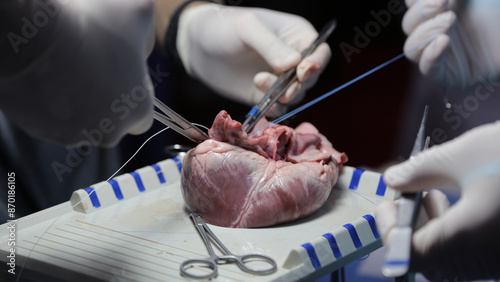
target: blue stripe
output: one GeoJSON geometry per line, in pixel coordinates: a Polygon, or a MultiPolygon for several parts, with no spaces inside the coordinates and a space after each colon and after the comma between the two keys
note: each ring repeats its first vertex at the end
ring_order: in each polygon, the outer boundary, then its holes
{"type": "Polygon", "coordinates": [[[177,158],[175,157],[171,159],[176,163],[176,164],[179,171],[180,173],[182,169],[182,162],[177,158]]]}
{"type": "Polygon", "coordinates": [[[166,182],[161,169],[158,164],[155,164],[151,165],[155,170],[159,179],[160,183],[162,184],[166,183],[166,182]]]}
{"type": "Polygon", "coordinates": [[[373,216],[369,214],[365,215],[362,217],[365,218],[368,222],[373,234],[376,239],[380,238],[379,234],[377,229],[375,220],[373,216]]]}
{"type": "Polygon", "coordinates": [[[408,265],[410,261],[408,260],[393,260],[391,261],[385,261],[384,264],[387,265],[408,265]]]}
{"type": "Polygon", "coordinates": [[[376,195],[380,196],[384,196],[386,191],[387,186],[386,185],[384,181],[383,180],[383,176],[381,176],[379,181],[376,193],[376,195]]]}
{"type": "Polygon", "coordinates": [[[351,224],[345,224],[344,226],[348,231],[355,246],[358,250],[361,246],[362,248],[362,244],[356,231],[355,227],[351,224]]]}
{"type": "Polygon", "coordinates": [[[328,241],[335,257],[336,258],[338,258],[342,256],[335,238],[332,234],[328,233],[327,233],[323,235],[328,241]]]}
{"type": "Polygon", "coordinates": [[[306,243],[302,245],[306,250],[310,258],[312,264],[315,269],[317,269],[321,267],[321,265],[318,258],[313,246],[309,243],[306,243]]]}
{"type": "Polygon", "coordinates": [[[349,189],[356,190],[358,186],[360,179],[361,176],[364,171],[363,169],[356,169],[353,173],[353,174],[349,187],[349,189]]]}
{"type": "Polygon", "coordinates": [[[99,208],[101,205],[98,198],[96,193],[94,189],[95,188],[89,187],[82,189],[85,190],[89,196],[90,199],[94,208],[99,208]]]}
{"type": "Polygon", "coordinates": [[[107,182],[111,184],[116,197],[118,200],[122,200],[124,198],[119,185],[117,181],[113,179],[112,179],[107,182]]]}
{"type": "Polygon", "coordinates": [[[248,116],[250,116],[255,117],[259,111],[259,107],[255,106],[254,105],[247,115],[248,116]]]}
{"type": "Polygon", "coordinates": [[[133,172],[129,173],[134,177],[135,181],[140,192],[144,192],[145,190],[145,188],[142,181],[141,177],[140,177],[139,173],[135,172],[133,172]]]}

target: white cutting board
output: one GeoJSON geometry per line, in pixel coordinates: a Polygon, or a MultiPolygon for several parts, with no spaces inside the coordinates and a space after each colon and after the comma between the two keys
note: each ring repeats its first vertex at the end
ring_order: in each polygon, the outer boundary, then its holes
{"type": "MultiPolygon", "coordinates": [[[[114,184],[103,182],[92,186],[96,192],[93,197],[94,203],[88,196],[89,189],[76,191],[68,202],[17,220],[16,243],[16,273],[33,278],[50,277],[64,280],[87,279],[114,281],[161,281],[188,280],[180,275],[179,266],[182,261],[192,258],[205,258],[208,253],[185,208],[180,190],[179,171],[181,161],[174,158],[115,178],[114,184]]],[[[374,227],[373,212],[377,204],[386,200],[394,200],[398,195],[381,183],[379,174],[345,166],[325,206],[310,216],[290,223],[268,228],[246,229],[225,228],[210,225],[211,229],[228,248],[236,254],[257,253],[269,255],[276,260],[279,269],[272,275],[256,276],[243,272],[234,264],[220,265],[217,281],[286,281],[318,278],[380,247],[381,242],[374,227]]],[[[5,224],[0,227],[0,260],[5,260],[9,250],[6,243],[9,237],[5,224]]]]}

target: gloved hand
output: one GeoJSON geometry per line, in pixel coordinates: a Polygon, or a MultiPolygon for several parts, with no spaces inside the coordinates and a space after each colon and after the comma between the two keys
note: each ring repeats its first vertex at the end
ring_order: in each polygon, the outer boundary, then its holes
{"type": "MultiPolygon", "coordinates": [[[[425,189],[447,185],[454,185],[461,196],[458,202],[449,207],[446,197],[435,189],[424,198],[423,208],[431,219],[413,233],[411,264],[410,268],[414,271],[422,272],[431,281],[444,281],[445,277],[450,281],[463,280],[500,278],[499,262],[500,246],[500,149],[498,142],[500,138],[500,120],[494,123],[481,126],[465,133],[461,136],[444,144],[434,146],[411,159],[403,163],[389,168],[384,175],[385,184],[401,192],[421,191],[425,189]]],[[[387,202],[376,209],[377,226],[385,245],[390,249],[392,232],[396,222],[397,209],[395,203],[387,202]]]]}
{"type": "Polygon", "coordinates": [[[154,40],[153,3],[149,0],[120,0],[22,1],[17,0],[1,3],[0,9],[2,28],[2,40],[9,40],[1,45],[0,86],[2,90],[0,97],[0,108],[11,120],[31,135],[58,143],[76,145],[83,141],[87,144],[108,146],[116,144],[126,133],[140,133],[148,129],[152,122],[152,105],[153,87],[149,77],[146,60],[153,47],[154,40]]]}
{"type": "Polygon", "coordinates": [[[279,102],[284,104],[301,101],[306,91],[313,85],[329,60],[331,52],[327,44],[322,44],[309,56],[301,62],[300,52],[308,47],[316,38],[318,33],[309,22],[298,16],[260,8],[231,7],[215,4],[204,4],[193,7],[188,7],[182,14],[180,18],[177,39],[177,49],[187,72],[200,80],[219,93],[231,99],[251,105],[258,103],[276,80],[276,75],[293,67],[297,68],[298,83],[293,84],[279,102]]]}
{"type": "Polygon", "coordinates": [[[458,89],[465,89],[473,86],[481,81],[497,81],[500,73],[500,53],[496,50],[500,44],[500,2],[495,0],[471,0],[467,1],[445,0],[405,0],[409,8],[403,19],[402,26],[404,31],[408,36],[404,46],[404,50],[410,60],[418,63],[421,73],[434,78],[447,87],[458,89]],[[431,42],[421,47],[417,47],[431,40],[431,42]]]}

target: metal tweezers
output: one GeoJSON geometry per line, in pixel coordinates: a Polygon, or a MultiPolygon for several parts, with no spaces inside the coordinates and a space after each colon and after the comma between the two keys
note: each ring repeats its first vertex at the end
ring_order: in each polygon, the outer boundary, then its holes
{"type": "MultiPolygon", "coordinates": [[[[249,133],[257,123],[278,100],[297,79],[296,69],[295,67],[281,74],[261,101],[249,111],[244,122],[243,121],[242,128],[249,133]],[[248,125],[248,127],[244,127],[248,125]]],[[[322,43],[330,36],[336,26],[336,20],[334,19],[325,25],[313,43],[308,48],[301,52],[301,57],[304,58],[309,55],[322,43]]]]}
{"type": "Polygon", "coordinates": [[[159,109],[162,113],[154,111],[154,118],[160,122],[171,128],[182,135],[195,142],[199,143],[210,138],[208,135],[171,109],[162,102],[157,98],[155,96],[154,106],[159,109]]]}
{"type": "MultiPolygon", "coordinates": [[[[382,268],[382,273],[387,277],[395,277],[397,281],[408,281],[409,278],[408,273],[410,262],[411,247],[412,237],[416,222],[418,216],[422,198],[422,192],[414,193],[402,193],[398,207],[398,215],[393,238],[391,246],[386,255],[384,264],[382,268]]],[[[428,114],[429,107],[426,105],[419,130],[411,154],[410,159],[422,151],[428,148],[430,138],[425,136],[425,126],[428,114]]]]}

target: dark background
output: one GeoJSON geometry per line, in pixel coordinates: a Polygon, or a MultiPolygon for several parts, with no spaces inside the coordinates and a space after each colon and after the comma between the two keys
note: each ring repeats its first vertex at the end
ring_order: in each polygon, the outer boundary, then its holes
{"type": "MultiPolygon", "coordinates": [[[[403,107],[407,99],[408,87],[414,65],[404,57],[318,103],[282,123],[294,127],[304,121],[311,122],[332,142],[335,148],[346,153],[349,157],[348,165],[376,168],[407,155],[397,144],[403,107]]],[[[401,20],[406,10],[403,1],[295,1],[231,0],[229,4],[269,8],[302,16],[311,22],[318,30],[333,17],[337,20],[337,27],[327,42],[332,50],[332,59],[314,87],[309,91],[304,101],[298,106],[326,93],[402,53],[405,36],[401,29],[401,20]],[[342,42],[356,48],[355,39],[357,26],[363,32],[367,26],[373,27],[376,20],[372,14],[388,9],[389,2],[402,7],[400,14],[392,14],[388,25],[384,27],[379,24],[380,30],[372,29],[373,35],[364,48],[358,48],[359,53],[352,53],[349,63],[340,47],[342,42]]],[[[225,109],[236,120],[242,121],[251,106],[236,103],[219,96],[197,81],[187,76],[180,70],[175,68],[161,50],[155,50],[149,61],[152,68],[160,64],[161,69],[171,74],[156,88],[157,96],[192,122],[203,124],[210,127],[219,110],[225,109]]],[[[162,134],[150,142],[128,167],[128,171],[159,161],[167,157],[163,152],[163,147],[169,144],[177,143],[192,146],[196,145],[185,138],[171,131],[162,134]]],[[[157,123],[148,133],[138,137],[127,137],[122,144],[126,156],[131,155],[145,139],[163,127],[157,123]]],[[[419,123],[420,117],[416,116],[415,123],[419,123]]]]}

